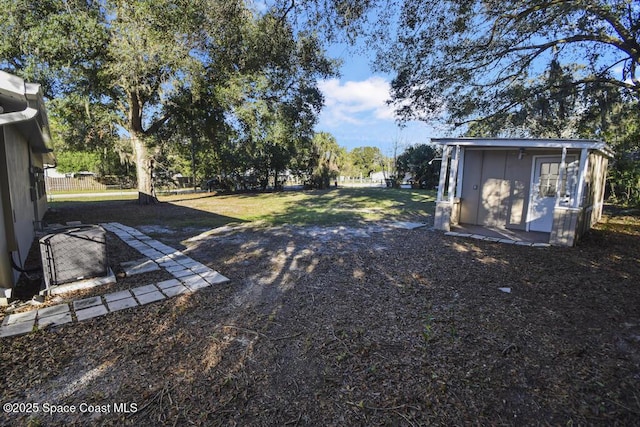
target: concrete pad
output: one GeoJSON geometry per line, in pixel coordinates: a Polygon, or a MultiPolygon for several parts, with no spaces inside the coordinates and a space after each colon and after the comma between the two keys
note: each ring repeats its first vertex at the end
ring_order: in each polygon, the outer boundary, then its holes
{"type": "Polygon", "coordinates": [[[169,298],[186,293],[192,292],[190,290],[190,289],[185,286],[181,284],[177,286],[163,289],[162,292],[169,298]]]}
{"type": "Polygon", "coordinates": [[[141,287],[132,288],[131,290],[133,294],[137,297],[141,295],[156,291],[158,291],[158,289],[154,284],[150,284],[150,285],[141,286],[141,287]]]}
{"type": "Polygon", "coordinates": [[[215,271],[210,272],[199,275],[210,284],[216,284],[223,283],[229,281],[229,279],[221,274],[215,271]]]}
{"type": "Polygon", "coordinates": [[[38,310],[38,318],[40,319],[51,316],[58,316],[66,313],[70,313],[70,308],[68,304],[61,304],[57,305],[48,307],[38,310]]]}
{"type": "Polygon", "coordinates": [[[68,313],[63,313],[50,316],[38,319],[37,325],[39,329],[43,329],[52,326],[56,326],[64,324],[71,323],[72,319],[71,312],[66,312],[68,313]]]}
{"type": "Polygon", "coordinates": [[[33,310],[24,312],[21,313],[11,314],[5,317],[4,322],[3,320],[3,325],[12,325],[18,323],[27,322],[31,322],[35,321],[37,310],[33,310]]]}
{"type": "Polygon", "coordinates": [[[73,301],[73,307],[75,311],[81,310],[86,308],[95,306],[102,305],[102,301],[100,297],[101,296],[95,296],[93,297],[87,298],[79,300],[73,301]]]}
{"type": "Polygon", "coordinates": [[[139,300],[140,305],[144,305],[153,302],[165,299],[165,297],[160,291],[156,291],[137,296],[138,302],[139,300]]]}
{"type": "Polygon", "coordinates": [[[109,302],[108,305],[110,311],[112,312],[124,309],[138,306],[138,304],[133,297],[129,297],[129,298],[122,299],[114,301],[109,302]]]}
{"type": "Polygon", "coordinates": [[[34,321],[30,321],[20,322],[13,324],[0,327],[0,337],[5,337],[21,335],[29,333],[32,331],[35,323],[35,319],[34,321]]]}
{"type": "Polygon", "coordinates": [[[524,246],[532,246],[532,243],[530,242],[517,241],[515,244],[515,245],[524,246]]]}
{"type": "Polygon", "coordinates": [[[56,286],[50,288],[40,292],[42,294],[46,294],[47,292],[51,295],[56,295],[68,292],[93,288],[93,287],[116,283],[117,280],[112,270],[110,268],[107,276],[88,279],[56,286]]]}
{"type": "Polygon", "coordinates": [[[468,236],[471,238],[481,240],[485,240],[486,238],[486,236],[475,234],[470,235],[472,236],[468,236]]]}
{"type": "Polygon", "coordinates": [[[123,299],[128,298],[132,296],[131,292],[128,290],[124,290],[122,291],[116,292],[105,295],[104,297],[107,303],[123,299]]]}
{"type": "Polygon", "coordinates": [[[76,310],[76,316],[78,321],[81,321],[107,314],[108,312],[107,308],[103,304],[79,310],[76,310]]]}
{"type": "Polygon", "coordinates": [[[156,286],[161,290],[181,285],[180,281],[176,279],[169,279],[171,280],[167,280],[157,283],[156,286]]]}
{"type": "Polygon", "coordinates": [[[160,267],[154,262],[151,259],[146,258],[125,262],[120,264],[125,272],[126,276],[128,276],[145,273],[156,271],[160,270],[160,267]]]}
{"type": "Polygon", "coordinates": [[[506,244],[515,244],[516,242],[514,240],[506,239],[500,239],[498,242],[506,244]]]}

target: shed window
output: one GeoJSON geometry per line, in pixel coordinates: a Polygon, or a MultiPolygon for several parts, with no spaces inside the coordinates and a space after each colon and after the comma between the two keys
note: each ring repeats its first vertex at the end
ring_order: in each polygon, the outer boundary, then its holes
{"type": "Polygon", "coordinates": [[[540,196],[545,197],[555,197],[556,193],[557,183],[559,175],[559,163],[555,162],[544,162],[540,164],[540,184],[539,192],[540,196]]]}

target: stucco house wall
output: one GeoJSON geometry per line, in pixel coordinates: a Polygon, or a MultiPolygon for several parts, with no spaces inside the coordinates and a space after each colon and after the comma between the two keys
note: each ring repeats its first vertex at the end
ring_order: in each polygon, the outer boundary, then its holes
{"type": "Polygon", "coordinates": [[[0,237],[0,288],[13,288],[19,277],[19,271],[13,268],[11,260],[19,267],[23,267],[35,235],[47,208],[47,202],[44,184],[44,168],[55,162],[52,152],[47,117],[40,85],[25,83],[21,78],[0,71],[0,237]]]}

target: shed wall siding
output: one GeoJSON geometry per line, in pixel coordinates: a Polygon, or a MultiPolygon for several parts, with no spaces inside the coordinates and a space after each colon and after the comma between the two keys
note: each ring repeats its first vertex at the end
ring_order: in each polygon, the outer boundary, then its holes
{"type": "Polygon", "coordinates": [[[531,171],[531,162],[530,157],[519,158],[519,153],[516,151],[509,151],[506,158],[507,162],[505,170],[505,178],[509,183],[510,191],[509,196],[508,213],[506,219],[506,227],[519,230],[526,230],[526,225],[529,202],[531,171]]]}
{"type": "Polygon", "coordinates": [[[512,150],[481,150],[467,149],[465,152],[463,182],[462,184],[460,222],[470,224],[518,229],[525,231],[529,196],[529,184],[531,172],[531,161],[529,157],[518,159],[518,151],[512,150]]]}
{"type": "Polygon", "coordinates": [[[460,215],[459,219],[460,223],[477,224],[478,220],[478,207],[480,203],[480,190],[482,167],[483,152],[476,150],[465,150],[463,170],[463,178],[461,196],[460,215]]]}

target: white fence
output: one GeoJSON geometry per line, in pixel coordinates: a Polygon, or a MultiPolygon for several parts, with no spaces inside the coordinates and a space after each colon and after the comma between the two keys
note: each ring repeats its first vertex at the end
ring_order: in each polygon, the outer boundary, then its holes
{"type": "Polygon", "coordinates": [[[70,192],[90,190],[99,191],[103,191],[107,189],[107,186],[98,182],[95,178],[91,177],[59,177],[61,178],[46,177],[46,187],[47,193],[60,192],[70,192]]]}

